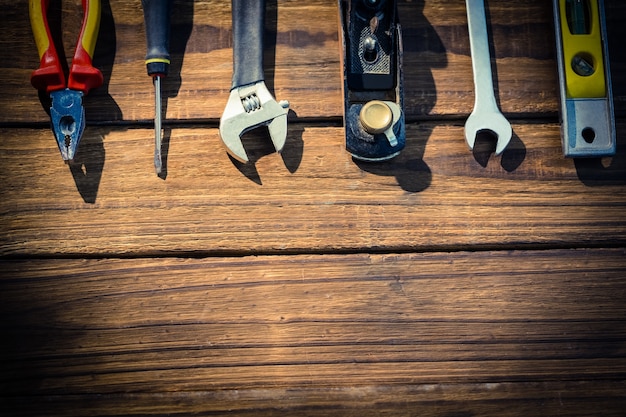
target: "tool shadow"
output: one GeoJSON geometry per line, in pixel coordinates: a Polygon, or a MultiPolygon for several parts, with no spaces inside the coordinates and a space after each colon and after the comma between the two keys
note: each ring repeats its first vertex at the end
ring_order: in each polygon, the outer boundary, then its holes
{"type": "Polygon", "coordinates": [[[592,187],[599,186],[626,185],[626,139],[626,124],[618,124],[616,127],[616,153],[614,156],[605,158],[574,158],[574,164],[578,178],[584,185],[592,187]]]}
{"type": "MultiPolygon", "coordinates": [[[[168,100],[178,95],[182,82],[182,78],[181,74],[184,56],[193,27],[194,4],[194,0],[182,0],[173,2],[172,9],[170,37],[170,63],[168,75],[162,79],[162,93],[161,102],[163,115],[167,115],[168,100]]],[[[162,138],[161,155],[162,168],[158,176],[164,180],[167,178],[168,170],[168,156],[171,138],[172,129],[165,119],[164,121],[162,138]]]]}
{"type": "MultiPolygon", "coordinates": [[[[89,123],[90,117],[96,117],[101,120],[110,121],[123,120],[122,111],[109,93],[109,85],[117,48],[115,23],[109,0],[101,0],[101,18],[99,32],[92,64],[102,72],[104,80],[103,84],[85,99],[85,108],[87,123],[89,123]]],[[[108,128],[90,128],[88,124],[74,160],[69,166],[78,191],[86,203],[94,204],[96,201],[105,160],[105,151],[103,139],[112,130],[108,128]]]]}

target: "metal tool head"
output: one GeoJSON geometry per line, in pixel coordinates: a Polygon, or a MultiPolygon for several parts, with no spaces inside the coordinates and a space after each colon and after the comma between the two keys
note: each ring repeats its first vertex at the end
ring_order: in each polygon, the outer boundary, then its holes
{"type": "Polygon", "coordinates": [[[85,114],[82,102],[83,92],[66,88],[66,89],[55,91],[50,94],[52,101],[50,112],[52,125],[52,129],[56,138],[59,149],[64,160],[69,161],[73,160],[85,127],[85,114]]]}
{"type": "Polygon", "coordinates": [[[269,134],[277,152],[281,152],[286,141],[287,131],[287,116],[289,104],[285,101],[277,102],[268,90],[263,80],[253,84],[232,89],[224,112],[220,120],[219,133],[224,145],[231,156],[241,162],[247,162],[248,158],[240,137],[246,132],[262,125],[268,126],[269,134]]]}
{"type": "Polygon", "coordinates": [[[469,116],[465,124],[465,139],[471,151],[474,148],[475,140],[478,133],[487,131],[492,133],[497,139],[495,154],[498,155],[502,153],[511,140],[512,134],[512,129],[508,120],[499,112],[488,112],[474,110],[469,116]]]}

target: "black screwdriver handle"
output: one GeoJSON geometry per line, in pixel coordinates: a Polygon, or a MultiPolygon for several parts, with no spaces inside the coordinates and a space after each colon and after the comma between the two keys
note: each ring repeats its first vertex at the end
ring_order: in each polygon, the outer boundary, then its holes
{"type": "Polygon", "coordinates": [[[163,76],[167,75],[170,62],[169,46],[170,30],[171,0],[142,0],[147,45],[146,64],[148,75],[154,76],[158,75],[163,76]]]}
{"type": "Polygon", "coordinates": [[[264,80],[263,65],[263,43],[265,8],[265,0],[232,0],[233,51],[233,69],[232,89],[264,80]]]}

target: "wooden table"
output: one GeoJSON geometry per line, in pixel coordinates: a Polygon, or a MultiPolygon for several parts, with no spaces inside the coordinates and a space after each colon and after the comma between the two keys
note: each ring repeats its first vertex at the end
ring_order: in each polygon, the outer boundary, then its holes
{"type": "MultiPolygon", "coordinates": [[[[333,0],[268,1],[266,78],[276,97],[291,102],[287,143],[282,155],[274,153],[265,131],[255,131],[244,138],[252,163],[234,163],[221,147],[217,126],[229,92],[232,63],[229,1],[178,0],[173,13],[172,74],[164,81],[166,179],[155,176],[153,165],[153,89],[144,67],[145,41],[140,0],[104,0],[95,64],[105,75],[105,84],[84,99],[88,121],[75,166],[62,163],[43,104],[28,79],[39,61],[29,26],[27,1],[1,0],[2,94],[0,98],[0,362],[1,414],[13,416],[215,415],[402,416],[624,415],[626,405],[626,55],[621,44],[626,35],[626,2],[606,0],[619,153],[613,158],[574,161],[561,156],[555,54],[551,1],[488,1],[499,103],[514,127],[512,143],[500,157],[493,154],[494,142],[482,139],[473,153],[464,142],[463,125],[474,103],[465,6],[461,0],[400,0],[399,5],[404,34],[407,147],[397,159],[382,163],[356,163],[344,150],[337,8],[333,0]]],[[[71,57],[81,17],[79,0],[52,2],[54,25],[71,57]]]]}

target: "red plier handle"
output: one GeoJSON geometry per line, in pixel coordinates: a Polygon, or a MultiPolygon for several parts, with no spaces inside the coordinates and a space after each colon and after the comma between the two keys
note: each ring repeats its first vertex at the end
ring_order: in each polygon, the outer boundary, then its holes
{"type": "Polygon", "coordinates": [[[103,77],[100,71],[92,65],[92,60],[100,24],[101,8],[100,0],[82,0],[83,18],[81,29],[69,73],[67,84],[61,63],[54,45],[47,18],[47,11],[50,0],[29,0],[29,8],[31,25],[40,59],[40,67],[31,74],[31,84],[39,90],[44,90],[48,93],[66,88],[73,90],[82,91],[85,95],[93,88],[97,88],[103,84],[103,77]]]}

